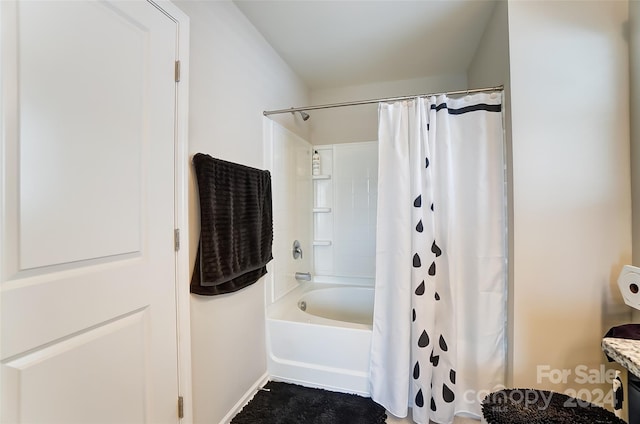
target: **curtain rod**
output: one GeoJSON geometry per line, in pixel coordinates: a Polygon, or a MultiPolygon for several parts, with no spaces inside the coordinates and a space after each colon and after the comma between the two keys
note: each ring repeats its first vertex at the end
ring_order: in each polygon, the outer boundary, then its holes
{"type": "Polygon", "coordinates": [[[504,88],[503,84],[498,86],[446,92],[425,94],[417,95],[394,97],[364,100],[339,103],[290,108],[286,109],[273,110],[263,111],[263,115],[266,116],[274,114],[289,113],[314,110],[340,107],[361,105],[384,102],[407,100],[418,97],[426,97],[444,95],[460,95],[481,92],[502,91],[504,88]]]}

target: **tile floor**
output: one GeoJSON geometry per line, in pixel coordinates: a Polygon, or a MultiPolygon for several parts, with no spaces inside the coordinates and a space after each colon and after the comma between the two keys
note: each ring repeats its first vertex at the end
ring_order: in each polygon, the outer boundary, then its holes
{"type": "MultiPolygon", "coordinates": [[[[387,412],[387,417],[386,424],[415,424],[410,418],[410,413],[408,418],[398,418],[387,412]]],[[[473,419],[461,417],[455,417],[454,424],[480,424],[484,422],[478,421],[473,419]]]]}

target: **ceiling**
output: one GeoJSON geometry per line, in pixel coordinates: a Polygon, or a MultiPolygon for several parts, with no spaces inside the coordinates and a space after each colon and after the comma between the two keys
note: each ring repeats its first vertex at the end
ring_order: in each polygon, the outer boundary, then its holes
{"type": "Polygon", "coordinates": [[[376,82],[391,81],[465,72],[472,59],[495,5],[495,1],[483,0],[338,0],[233,0],[238,7],[292,69],[300,76],[310,89],[332,88],[376,82]]]}

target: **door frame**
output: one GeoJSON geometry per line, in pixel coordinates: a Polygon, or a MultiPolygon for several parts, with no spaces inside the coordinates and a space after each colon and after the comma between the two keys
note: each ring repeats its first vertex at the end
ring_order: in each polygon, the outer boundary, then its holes
{"type": "Polygon", "coordinates": [[[175,148],[174,185],[175,229],[179,230],[179,248],[176,253],[176,274],[175,278],[177,321],[178,391],[183,400],[183,417],[180,423],[189,424],[193,423],[191,357],[190,308],[190,295],[189,284],[190,280],[188,208],[188,174],[189,170],[188,149],[188,121],[189,67],[189,45],[190,25],[189,16],[168,0],[147,0],[176,23],[177,39],[177,58],[180,62],[180,78],[176,85],[175,148]]]}

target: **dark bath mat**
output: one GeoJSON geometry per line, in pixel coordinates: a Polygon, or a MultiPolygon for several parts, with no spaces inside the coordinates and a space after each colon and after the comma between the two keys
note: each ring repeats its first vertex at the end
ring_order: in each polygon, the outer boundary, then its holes
{"type": "Polygon", "coordinates": [[[617,417],[610,411],[586,401],[574,398],[561,393],[534,389],[504,389],[492,393],[486,396],[482,403],[483,416],[489,424],[626,424],[623,420],[617,417]]]}
{"type": "Polygon", "coordinates": [[[270,391],[260,390],[248,404],[232,419],[231,424],[383,424],[386,420],[385,409],[370,399],[356,395],[333,392],[325,390],[309,388],[293,384],[271,381],[264,387],[270,391]]]}

